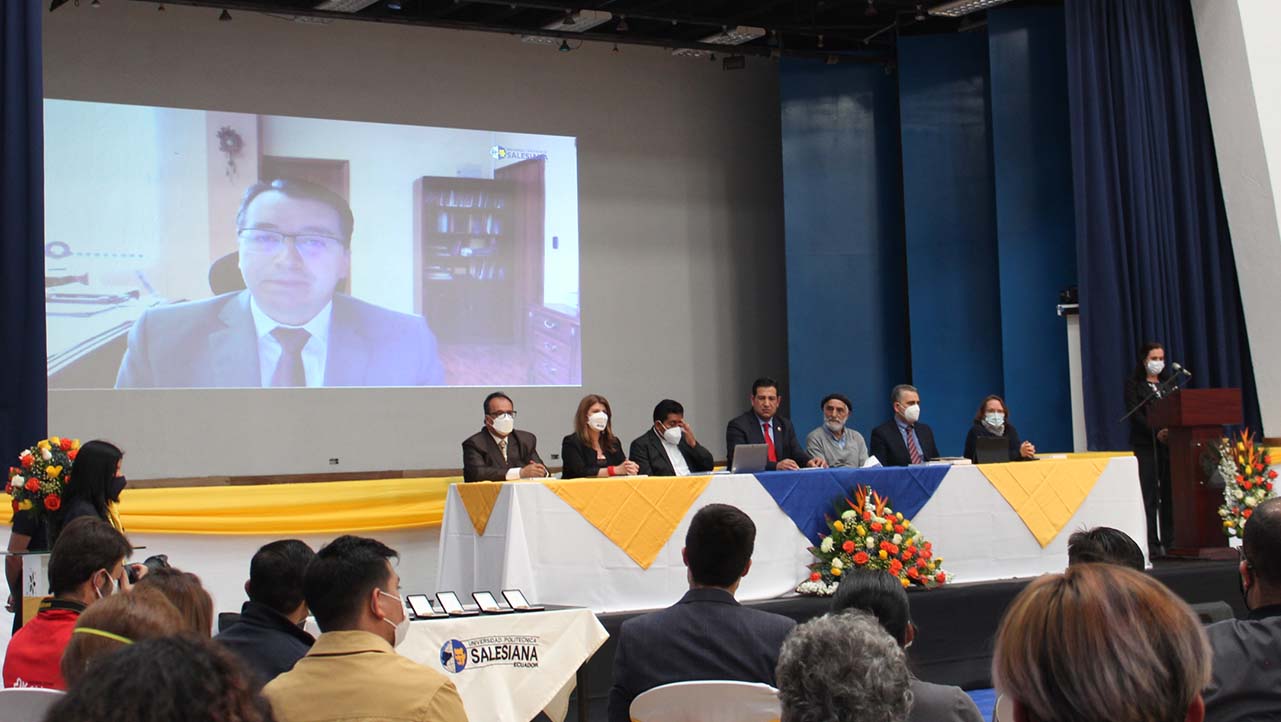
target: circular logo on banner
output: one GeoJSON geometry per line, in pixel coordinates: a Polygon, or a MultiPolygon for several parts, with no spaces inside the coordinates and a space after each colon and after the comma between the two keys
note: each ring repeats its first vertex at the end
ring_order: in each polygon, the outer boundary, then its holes
{"type": "Polygon", "coordinates": [[[467,647],[459,640],[455,639],[451,639],[442,646],[440,653],[441,666],[453,673],[458,673],[464,670],[467,664],[467,647]]]}

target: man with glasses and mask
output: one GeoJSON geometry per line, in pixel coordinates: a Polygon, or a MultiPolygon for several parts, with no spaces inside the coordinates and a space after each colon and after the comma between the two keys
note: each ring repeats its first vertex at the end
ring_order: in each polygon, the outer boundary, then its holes
{"type": "Polygon", "coordinates": [[[256,183],[247,189],[236,217],[240,270],[247,288],[202,300],[149,309],[132,327],[116,383],[117,388],[388,386],[438,386],[445,382],[434,336],[421,316],[396,312],[335,292],[350,273],[353,215],[345,199],[326,188],[296,179],[256,183]]]}
{"type": "Polygon", "coordinates": [[[373,539],[343,535],[322,548],[308,565],[304,577],[304,598],[322,632],[308,653],[287,671],[263,687],[277,722],[312,722],[342,720],[401,720],[405,722],[466,722],[467,718],[458,690],[442,672],[415,662],[395,652],[409,631],[410,617],[400,597],[399,577],[390,560],[399,558],[395,551],[373,539]]]}
{"type": "Polygon", "coordinates": [[[823,424],[809,433],[806,438],[806,449],[811,456],[824,458],[829,467],[846,467],[861,468],[868,459],[867,447],[862,435],[846,426],[851,409],[851,403],[847,397],[837,392],[824,397],[820,405],[824,420],[823,424]]]}
{"type": "Polygon", "coordinates": [[[82,517],[72,521],[63,529],[51,552],[48,570],[50,592],[53,596],[41,602],[39,613],[22,627],[9,642],[3,665],[4,687],[31,687],[67,689],[60,670],[61,658],[81,612],[101,598],[130,588],[125,566],[132,549],[126,538],[109,523],[96,518],[82,517]]]}
{"type": "Polygon", "coordinates": [[[931,428],[920,421],[921,409],[920,395],[916,387],[901,383],[893,388],[890,394],[895,417],[872,430],[870,441],[870,452],[883,466],[905,466],[922,464],[939,456],[931,428]]]}
{"type": "Polygon", "coordinates": [[[665,398],[657,404],[653,412],[653,426],[644,434],[632,442],[628,458],[638,464],[640,475],[663,476],[682,476],[713,471],[714,465],[713,454],[697,441],[690,426],[685,422],[683,406],[679,402],[665,398]]]}
{"type": "Polygon", "coordinates": [[[534,434],[514,428],[517,413],[511,398],[499,390],[488,395],[484,401],[484,428],[462,442],[464,482],[489,481],[508,481],[523,478],[541,478],[549,475],[536,449],[536,438],[534,434]]]}

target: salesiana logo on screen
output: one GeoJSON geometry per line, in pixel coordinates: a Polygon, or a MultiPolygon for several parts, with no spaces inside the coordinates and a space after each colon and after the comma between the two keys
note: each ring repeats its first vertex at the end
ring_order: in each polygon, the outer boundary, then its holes
{"type": "Polygon", "coordinates": [[[547,158],[547,153],[544,151],[521,149],[509,148],[499,145],[491,146],[490,153],[491,157],[496,160],[518,160],[541,159],[547,158]]]}
{"type": "Polygon", "coordinates": [[[538,649],[540,645],[540,638],[536,636],[491,636],[462,640],[452,639],[442,645],[440,656],[442,667],[452,673],[460,673],[467,669],[500,666],[531,669],[539,666],[538,649]]]}

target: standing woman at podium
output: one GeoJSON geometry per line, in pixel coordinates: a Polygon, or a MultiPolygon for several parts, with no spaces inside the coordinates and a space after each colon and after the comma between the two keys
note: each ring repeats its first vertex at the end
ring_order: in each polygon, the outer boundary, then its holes
{"type": "Polygon", "coordinates": [[[1155,429],[1149,426],[1148,418],[1152,403],[1166,395],[1168,388],[1162,386],[1173,374],[1165,365],[1165,348],[1159,343],[1147,342],[1142,347],[1138,364],[1125,382],[1125,406],[1127,411],[1143,405],[1130,418],[1130,442],[1137,460],[1147,522],[1149,557],[1163,552],[1162,540],[1168,542],[1172,540],[1172,489],[1169,474],[1169,450],[1166,444],[1169,429],[1155,429]],[[1158,535],[1158,516],[1161,521],[1158,535]]]}

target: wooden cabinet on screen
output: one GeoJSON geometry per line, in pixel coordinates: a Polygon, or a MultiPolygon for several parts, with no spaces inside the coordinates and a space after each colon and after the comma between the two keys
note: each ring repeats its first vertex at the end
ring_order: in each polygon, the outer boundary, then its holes
{"type": "Polygon", "coordinates": [[[539,305],[530,307],[526,313],[527,327],[527,346],[531,354],[530,383],[534,385],[581,385],[581,329],[576,310],[539,305]]]}

